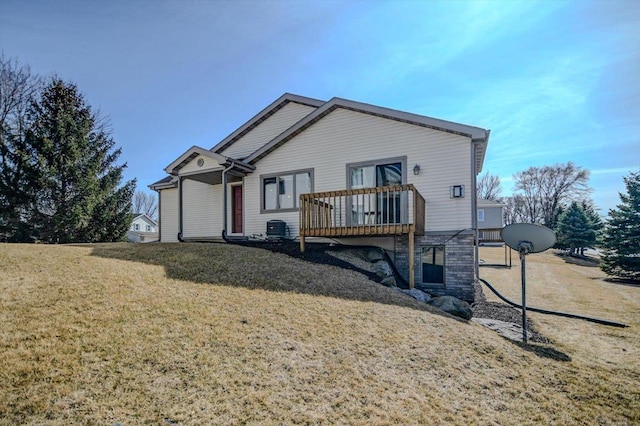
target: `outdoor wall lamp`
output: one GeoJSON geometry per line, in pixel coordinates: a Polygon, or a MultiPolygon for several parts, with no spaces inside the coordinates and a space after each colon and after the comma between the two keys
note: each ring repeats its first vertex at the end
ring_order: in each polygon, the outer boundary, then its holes
{"type": "Polygon", "coordinates": [[[463,198],[465,194],[464,193],[464,186],[462,185],[455,185],[451,187],[451,198],[463,198]]]}
{"type": "Polygon", "coordinates": [[[420,171],[420,167],[419,164],[416,163],[416,164],[413,169],[414,176],[415,175],[419,175],[420,171]]]}

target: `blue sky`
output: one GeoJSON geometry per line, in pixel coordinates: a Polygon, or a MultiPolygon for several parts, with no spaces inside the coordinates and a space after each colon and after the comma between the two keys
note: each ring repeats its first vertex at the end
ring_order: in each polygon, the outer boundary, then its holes
{"type": "Polygon", "coordinates": [[[591,171],[592,198],[603,214],[619,202],[618,191],[624,191],[623,176],[640,168],[640,1],[414,1],[107,1],[4,1],[0,2],[0,47],[6,56],[15,57],[41,75],[55,74],[78,85],[90,104],[110,119],[117,145],[123,148],[122,160],[128,163],[126,179],[137,178],[140,189],[164,176],[163,168],[193,144],[210,148],[286,91],[326,100],[336,96],[491,129],[492,133],[484,169],[501,177],[504,195],[511,193],[512,175],[527,168],[571,161],[591,171]]]}

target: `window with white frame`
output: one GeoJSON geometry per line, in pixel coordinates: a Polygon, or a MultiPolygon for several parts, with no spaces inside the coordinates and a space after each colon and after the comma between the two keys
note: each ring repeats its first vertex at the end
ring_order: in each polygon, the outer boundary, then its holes
{"type": "Polygon", "coordinates": [[[313,170],[309,169],[261,176],[261,212],[278,211],[296,211],[299,207],[299,195],[312,192],[313,188],[313,170]]]}
{"type": "Polygon", "coordinates": [[[146,224],[148,225],[146,225],[146,230],[147,232],[151,232],[151,225],[146,224]]]}
{"type": "Polygon", "coordinates": [[[134,229],[135,231],[139,231],[140,229],[140,225],[136,223],[135,225],[134,223],[134,229]]]}
{"type": "Polygon", "coordinates": [[[485,213],[484,209],[478,209],[477,214],[477,220],[481,222],[483,222],[485,219],[485,213]]]}

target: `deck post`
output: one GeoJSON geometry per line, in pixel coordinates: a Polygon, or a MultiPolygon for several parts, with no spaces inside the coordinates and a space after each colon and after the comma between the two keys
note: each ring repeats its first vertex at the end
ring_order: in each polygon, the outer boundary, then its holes
{"type": "Polygon", "coordinates": [[[303,254],[305,251],[305,237],[304,235],[300,235],[300,250],[303,254]]]}
{"type": "Polygon", "coordinates": [[[415,234],[413,230],[411,230],[408,235],[409,241],[409,285],[410,289],[413,289],[415,284],[415,255],[414,244],[415,246],[414,236],[415,234]]]}

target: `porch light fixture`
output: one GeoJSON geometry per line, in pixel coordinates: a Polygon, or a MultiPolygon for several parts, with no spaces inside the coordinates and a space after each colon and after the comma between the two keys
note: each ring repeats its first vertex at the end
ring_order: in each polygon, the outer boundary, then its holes
{"type": "Polygon", "coordinates": [[[455,185],[451,187],[451,197],[454,198],[463,198],[464,196],[464,185],[455,185]]]}
{"type": "Polygon", "coordinates": [[[420,171],[420,167],[419,164],[416,163],[413,169],[414,176],[415,175],[419,175],[420,171]]]}

